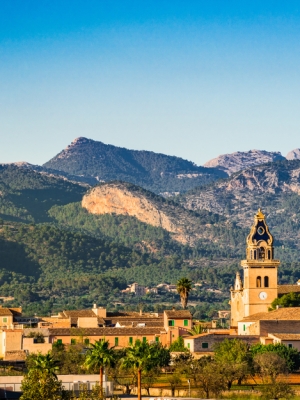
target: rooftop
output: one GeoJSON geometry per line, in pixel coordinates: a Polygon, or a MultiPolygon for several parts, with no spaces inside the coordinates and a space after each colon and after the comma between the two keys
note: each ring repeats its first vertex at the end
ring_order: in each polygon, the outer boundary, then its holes
{"type": "Polygon", "coordinates": [[[287,308],[281,308],[268,312],[263,312],[254,314],[250,316],[244,318],[240,321],[238,322],[245,322],[250,321],[248,322],[263,320],[284,320],[288,321],[293,320],[299,320],[300,322],[300,307],[289,307],[287,308]]]}
{"type": "Polygon", "coordinates": [[[181,319],[184,318],[191,319],[192,317],[190,311],[186,310],[165,310],[165,314],[166,314],[168,318],[172,318],[176,319],[177,318],[181,319]]]}
{"type": "Polygon", "coordinates": [[[0,311],[0,316],[11,316],[13,315],[10,309],[8,308],[2,308],[1,306],[0,311]]]}
{"type": "Polygon", "coordinates": [[[296,284],[291,285],[285,284],[287,285],[278,285],[278,295],[282,295],[287,294],[292,292],[296,293],[300,293],[300,285],[296,284]]]}
{"type": "Polygon", "coordinates": [[[272,336],[281,340],[299,341],[300,341],[300,334],[295,334],[277,333],[269,333],[269,336],[272,336]]]}
{"type": "Polygon", "coordinates": [[[142,335],[154,335],[163,333],[167,333],[163,328],[157,327],[135,327],[131,328],[123,327],[118,328],[59,328],[49,328],[49,334],[53,336],[74,336],[72,337],[79,336],[128,336],[133,335],[131,336],[142,335]]]}

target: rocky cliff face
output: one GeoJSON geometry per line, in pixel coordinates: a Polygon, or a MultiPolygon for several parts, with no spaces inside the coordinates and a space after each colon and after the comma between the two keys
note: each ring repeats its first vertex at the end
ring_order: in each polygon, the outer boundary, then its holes
{"type": "MultiPolygon", "coordinates": [[[[160,227],[171,233],[173,238],[183,244],[189,244],[193,245],[198,239],[212,240],[215,236],[213,218],[209,213],[205,211],[198,215],[174,203],[134,185],[120,182],[102,184],[91,189],[83,198],[82,205],[89,213],[97,215],[106,214],[118,214],[135,217],[140,221],[156,227],[160,227]]],[[[218,218],[214,222],[218,224],[222,224],[222,219],[218,218]]]]}
{"type": "Polygon", "coordinates": [[[204,209],[216,213],[220,214],[234,221],[241,226],[248,226],[255,211],[260,207],[269,212],[278,214],[282,213],[291,220],[295,220],[295,211],[293,207],[298,207],[297,203],[300,199],[300,161],[296,160],[294,161],[286,161],[265,165],[250,168],[232,176],[231,178],[218,182],[205,188],[199,189],[186,194],[182,199],[182,205],[189,209],[197,211],[204,209]],[[292,197],[296,195],[295,200],[296,205],[292,207],[288,205],[292,197]]]}
{"type": "Polygon", "coordinates": [[[248,168],[253,166],[267,163],[285,159],[280,152],[269,152],[262,150],[251,150],[247,152],[236,152],[234,153],[221,155],[211,160],[204,164],[205,167],[218,168],[224,171],[229,175],[234,173],[248,168]]]}
{"type": "Polygon", "coordinates": [[[289,160],[296,160],[300,159],[300,149],[298,148],[299,149],[295,149],[291,151],[286,155],[286,159],[289,160]]]}
{"type": "Polygon", "coordinates": [[[173,223],[172,218],[168,215],[153,202],[146,198],[143,194],[131,191],[127,185],[117,184],[110,184],[96,187],[83,197],[82,206],[89,211],[89,213],[101,215],[102,214],[118,214],[132,216],[143,222],[154,226],[163,228],[172,233],[178,232],[178,227],[173,223]]]}

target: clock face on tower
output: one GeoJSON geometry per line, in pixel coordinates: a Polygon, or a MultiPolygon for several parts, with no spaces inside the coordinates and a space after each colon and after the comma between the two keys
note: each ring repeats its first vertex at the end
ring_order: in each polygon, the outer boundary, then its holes
{"type": "Polygon", "coordinates": [[[267,299],[267,293],[263,291],[259,293],[259,297],[262,301],[263,300],[267,299]]]}

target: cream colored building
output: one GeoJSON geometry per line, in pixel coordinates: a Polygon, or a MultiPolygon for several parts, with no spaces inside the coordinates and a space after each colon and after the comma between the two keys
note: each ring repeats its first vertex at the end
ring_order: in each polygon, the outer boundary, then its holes
{"type": "Polygon", "coordinates": [[[239,321],[251,315],[262,312],[267,312],[272,303],[278,296],[278,284],[277,280],[279,261],[274,258],[273,237],[270,232],[263,213],[259,209],[254,218],[254,223],[247,238],[246,259],[241,261],[241,265],[243,268],[243,283],[239,273],[236,274],[234,286],[231,290],[231,327],[237,327],[239,321]]]}

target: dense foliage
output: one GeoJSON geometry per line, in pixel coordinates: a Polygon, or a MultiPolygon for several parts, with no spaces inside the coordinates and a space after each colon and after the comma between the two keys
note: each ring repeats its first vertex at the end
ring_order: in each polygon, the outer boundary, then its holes
{"type": "Polygon", "coordinates": [[[30,222],[45,222],[50,221],[47,211],[54,205],[61,205],[80,200],[88,188],[57,177],[44,174],[28,169],[19,167],[12,165],[0,165],[0,218],[7,220],[30,222]]]}
{"type": "Polygon", "coordinates": [[[191,162],[178,157],[164,155],[148,151],[136,151],[105,144],[84,138],[80,138],[65,151],[44,164],[45,167],[64,171],[76,175],[92,176],[104,181],[119,180],[130,182],[138,185],[157,193],[162,192],[174,192],[185,191],[194,187],[202,185],[222,177],[226,177],[225,173],[216,169],[200,167],[191,162]]]}

